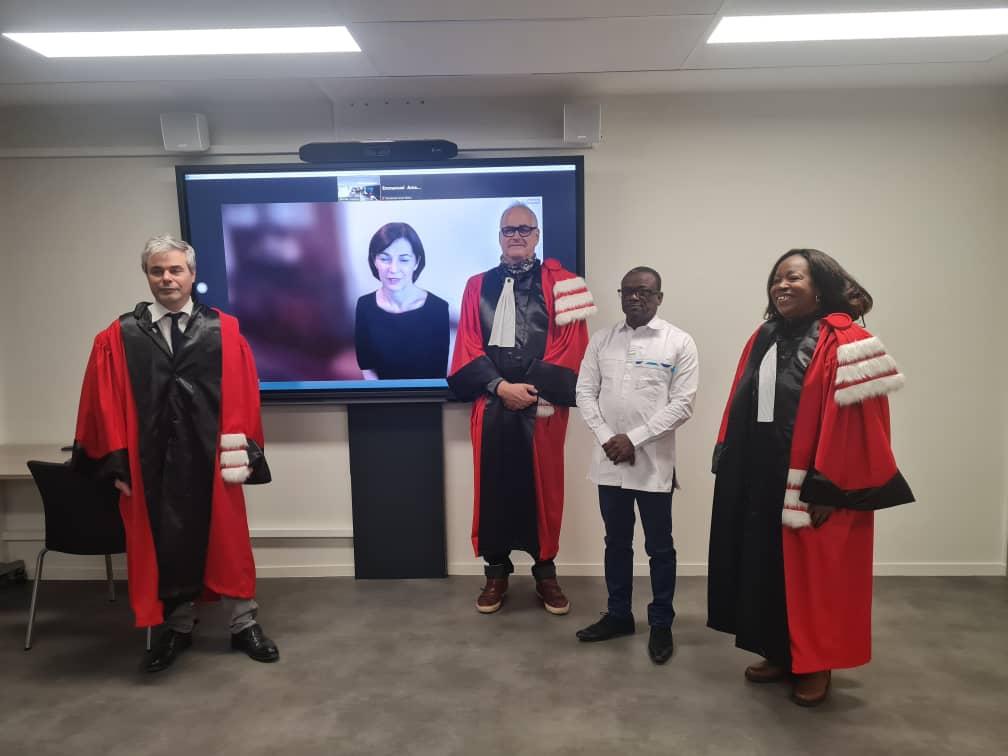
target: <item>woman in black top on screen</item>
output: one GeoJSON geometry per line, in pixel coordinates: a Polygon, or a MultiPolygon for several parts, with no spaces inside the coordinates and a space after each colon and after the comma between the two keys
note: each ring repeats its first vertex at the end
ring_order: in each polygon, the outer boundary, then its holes
{"type": "Polygon", "coordinates": [[[445,378],[449,345],[449,315],[447,302],[414,284],[425,266],[425,255],[422,243],[413,228],[406,223],[394,222],[383,225],[374,235],[369,245],[368,260],[373,275],[382,284],[376,291],[359,298],[356,307],[355,342],[358,365],[367,379],[445,378]]]}

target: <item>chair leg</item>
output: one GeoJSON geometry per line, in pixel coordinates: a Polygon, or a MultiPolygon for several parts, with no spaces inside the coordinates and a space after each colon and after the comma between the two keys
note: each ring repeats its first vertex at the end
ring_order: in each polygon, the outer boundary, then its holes
{"type": "Polygon", "coordinates": [[[146,651],[150,652],[152,644],[152,629],[150,625],[146,629],[146,651]]]}
{"type": "Polygon", "coordinates": [[[115,588],[112,571],[111,556],[108,554],[105,555],[105,561],[108,589],[108,599],[110,602],[114,602],[116,598],[115,588]]]}
{"type": "Polygon", "coordinates": [[[32,636],[34,623],[36,612],[38,591],[42,573],[44,557],[48,550],[47,548],[42,548],[38,554],[36,561],[36,565],[26,635],[24,648],[26,651],[31,649],[32,645],[32,636]]]}

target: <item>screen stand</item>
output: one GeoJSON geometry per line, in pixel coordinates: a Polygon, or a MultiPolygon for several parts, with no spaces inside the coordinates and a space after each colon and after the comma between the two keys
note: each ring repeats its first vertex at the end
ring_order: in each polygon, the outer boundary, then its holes
{"type": "Polygon", "coordinates": [[[446,576],[446,560],[442,407],[440,402],[423,403],[348,404],[349,454],[351,469],[355,574],[356,578],[441,578],[446,576]]]}

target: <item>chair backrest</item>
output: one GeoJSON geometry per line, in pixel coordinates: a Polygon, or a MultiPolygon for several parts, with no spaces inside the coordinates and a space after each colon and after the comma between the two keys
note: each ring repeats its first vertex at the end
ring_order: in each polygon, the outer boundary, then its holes
{"type": "Polygon", "coordinates": [[[46,548],[72,554],[111,554],[125,552],[125,534],[118,506],[119,493],[111,481],[98,482],[76,472],[67,464],[36,461],[26,463],[41,494],[45,515],[46,548]]]}

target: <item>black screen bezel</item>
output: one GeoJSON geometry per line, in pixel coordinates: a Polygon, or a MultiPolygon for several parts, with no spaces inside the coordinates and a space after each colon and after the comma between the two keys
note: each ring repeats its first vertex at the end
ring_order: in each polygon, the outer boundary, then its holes
{"type": "MultiPolygon", "coordinates": [[[[585,277],[584,155],[560,156],[549,156],[490,158],[460,158],[426,161],[370,161],[327,163],[206,163],[198,165],[175,165],[181,235],[184,240],[191,242],[185,177],[190,174],[217,173],[222,171],[247,173],[284,171],[291,172],[370,170],[375,171],[418,168],[529,166],[570,163],[575,165],[576,219],[576,274],[585,277]]],[[[390,387],[371,389],[312,389],[260,390],[261,401],[265,404],[323,404],[433,402],[450,401],[454,399],[448,388],[408,388],[390,387]]]]}

